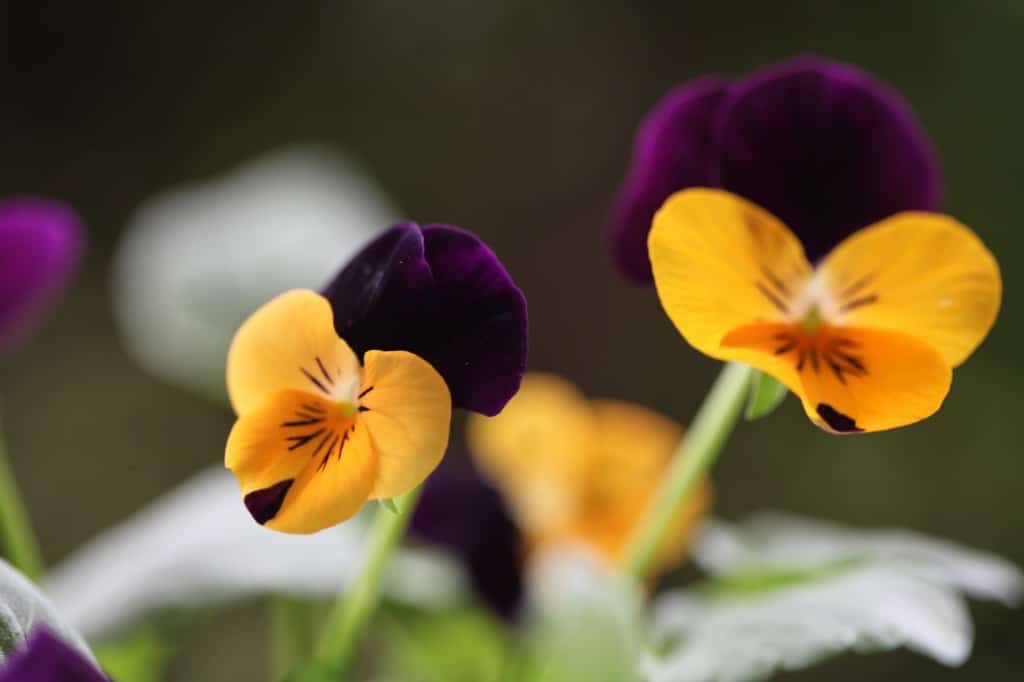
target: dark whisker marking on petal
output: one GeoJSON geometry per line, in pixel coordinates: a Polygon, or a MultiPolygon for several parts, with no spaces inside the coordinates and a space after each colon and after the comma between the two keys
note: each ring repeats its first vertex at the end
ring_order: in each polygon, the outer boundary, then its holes
{"type": "Polygon", "coordinates": [[[322,419],[324,414],[309,414],[301,410],[297,410],[294,414],[302,418],[307,419],[322,419]]]}
{"type": "Polygon", "coordinates": [[[305,426],[315,424],[325,420],[321,417],[317,417],[313,418],[308,418],[304,420],[298,421],[290,421],[282,423],[281,427],[290,427],[305,426]]]}
{"type": "Polygon", "coordinates": [[[795,339],[794,337],[790,332],[784,331],[773,333],[772,337],[773,339],[786,341],[795,339]]]}
{"type": "Polygon", "coordinates": [[[860,359],[835,348],[831,348],[830,353],[838,357],[863,374],[868,374],[866,367],[860,359]]]}
{"type": "Polygon", "coordinates": [[[783,297],[788,299],[791,295],[789,290],[781,279],[766,267],[762,264],[760,267],[762,273],[779,292],[783,297]]]}
{"type": "Polygon", "coordinates": [[[806,355],[806,348],[801,347],[799,351],[799,356],[796,368],[798,372],[802,372],[805,363],[806,355]]]}
{"type": "Polygon", "coordinates": [[[846,302],[840,306],[840,312],[845,313],[865,305],[873,304],[878,301],[879,297],[877,294],[871,294],[846,302]]]}
{"type": "Polygon", "coordinates": [[[330,391],[314,376],[310,373],[303,367],[300,367],[300,370],[306,378],[310,380],[316,387],[326,395],[329,396],[331,395],[330,391]]]}
{"type": "Polygon", "coordinates": [[[849,285],[839,294],[839,299],[847,299],[861,290],[869,284],[875,278],[877,273],[871,273],[860,278],[849,285]]]}
{"type": "Polygon", "coordinates": [[[374,386],[369,386],[369,387],[365,389],[360,393],[358,394],[357,399],[361,399],[369,393],[374,389],[374,386]]]}
{"type": "Polygon", "coordinates": [[[313,412],[321,413],[325,413],[326,409],[319,405],[306,403],[302,403],[302,408],[306,409],[313,412]]]}
{"type": "Polygon", "coordinates": [[[843,373],[844,372],[843,368],[838,365],[830,355],[825,355],[825,359],[827,363],[832,370],[836,377],[842,384],[846,385],[846,380],[843,373]]]}
{"type": "Polygon", "coordinates": [[[318,430],[309,434],[294,436],[289,436],[284,439],[287,441],[295,441],[288,447],[288,451],[292,451],[307,444],[307,443],[321,434],[326,430],[324,426],[318,430]]]}
{"type": "Polygon", "coordinates": [[[358,412],[367,412],[371,410],[372,409],[368,407],[363,405],[359,405],[361,406],[358,406],[358,412]]]}
{"type": "Polygon", "coordinates": [[[329,445],[321,461],[320,465],[318,465],[318,472],[322,471],[326,468],[329,458],[333,451],[335,446],[338,442],[340,437],[336,433],[334,438],[329,445]]]}
{"type": "Polygon", "coordinates": [[[788,315],[790,311],[783,301],[777,296],[761,282],[759,281],[755,283],[756,288],[783,314],[788,315]]]}
{"type": "Polygon", "coordinates": [[[329,438],[335,433],[333,429],[326,432],[321,440],[312,454],[311,457],[315,457],[320,451],[329,438]]]}
{"type": "Polygon", "coordinates": [[[812,345],[808,349],[811,361],[812,369],[817,375],[820,371],[817,348],[812,345]]]}
{"type": "Polygon", "coordinates": [[[773,351],[775,355],[781,355],[786,353],[793,349],[798,343],[794,340],[789,340],[788,342],[773,351]]]}
{"type": "Polygon", "coordinates": [[[334,381],[328,372],[326,368],[318,355],[317,357],[316,355],[315,360],[320,370],[325,379],[330,385],[334,386],[334,381]]]}

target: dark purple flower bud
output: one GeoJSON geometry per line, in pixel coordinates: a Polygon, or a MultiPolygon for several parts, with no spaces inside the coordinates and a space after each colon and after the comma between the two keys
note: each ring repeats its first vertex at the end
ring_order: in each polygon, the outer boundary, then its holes
{"type": "Polygon", "coordinates": [[[0,671],[0,682],[111,682],[95,666],[80,653],[44,628],[37,628],[33,633],[23,648],[12,653],[0,671]]]}
{"type": "Polygon", "coordinates": [[[20,198],[0,200],[0,351],[8,350],[22,340],[31,332],[65,284],[80,257],[83,245],[83,230],[75,214],[67,206],[41,199],[20,198]]]}
{"type": "Polygon", "coordinates": [[[359,356],[369,350],[407,350],[429,362],[447,382],[454,406],[494,416],[518,390],[527,361],[527,310],[525,298],[494,253],[475,235],[453,226],[405,223],[392,227],[351,260],[322,292],[332,305],[336,331],[359,356]]]}
{"type": "Polygon", "coordinates": [[[820,259],[849,234],[902,210],[936,210],[940,204],[941,180],[936,157],[922,128],[905,101],[890,88],[853,66],[814,57],[800,57],[775,65],[728,84],[721,80],[703,80],[674,89],[647,117],[638,132],[631,168],[612,212],[610,230],[613,259],[632,280],[651,282],[646,255],[646,238],[654,212],[671,193],[692,186],[721,187],[757,203],[779,217],[801,240],[811,263],[820,259]]]}
{"type": "Polygon", "coordinates": [[[498,493],[481,479],[467,460],[449,455],[438,469],[425,482],[423,492],[410,524],[411,537],[440,547],[452,553],[462,562],[479,597],[498,614],[507,619],[514,618],[519,606],[522,592],[521,562],[523,549],[518,531],[507,513],[498,493]]]}

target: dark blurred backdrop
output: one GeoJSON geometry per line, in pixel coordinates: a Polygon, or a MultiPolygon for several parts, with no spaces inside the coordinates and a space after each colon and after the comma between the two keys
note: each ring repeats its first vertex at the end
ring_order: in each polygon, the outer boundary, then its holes
{"type": "MultiPolygon", "coordinates": [[[[29,193],[61,197],[77,206],[90,227],[90,249],[83,273],[35,343],[2,367],[4,418],[17,469],[49,560],[54,561],[200,467],[220,461],[229,414],[143,374],[120,347],[109,306],[108,271],[112,250],[128,216],[143,199],[169,185],[218,173],[266,150],[297,140],[334,142],[360,160],[415,220],[453,222],[478,232],[495,248],[530,299],[532,368],[564,373],[593,394],[631,399],[688,420],[718,367],[686,346],[661,311],[653,290],[629,287],[611,271],[602,242],[606,209],[625,167],[636,122],[667,88],[703,73],[738,73],[805,51],[848,60],[880,76],[908,96],[935,142],[946,174],[946,209],[979,232],[1001,263],[1006,287],[1002,312],[991,337],[957,374],[952,392],[938,416],[898,432],[852,438],[833,438],[810,426],[793,398],[771,419],[741,427],[716,471],[718,513],[732,518],[767,506],[864,525],[906,526],[1005,554],[1023,565],[1020,391],[1024,388],[1022,294],[1024,195],[1019,188],[1024,147],[1024,6],[1013,0],[869,2],[572,2],[566,0],[309,3],[76,3],[38,0],[0,3],[0,194],[29,193]]],[[[980,607],[975,655],[956,671],[904,653],[841,659],[784,680],[1018,680],[1024,667],[1024,613],[980,607]]],[[[196,633],[174,667],[173,680],[261,679],[262,611],[250,606],[228,610],[196,633]]]]}

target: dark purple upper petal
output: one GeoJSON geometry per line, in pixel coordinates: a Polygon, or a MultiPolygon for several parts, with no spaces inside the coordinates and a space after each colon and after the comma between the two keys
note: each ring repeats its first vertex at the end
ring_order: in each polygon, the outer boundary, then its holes
{"type": "Polygon", "coordinates": [[[716,158],[713,131],[717,113],[730,83],[725,79],[709,77],[678,87],[667,94],[644,119],[637,132],[629,171],[612,208],[608,235],[613,261],[625,276],[640,283],[653,281],[647,249],[647,237],[653,216],[667,197],[676,191],[691,186],[709,186],[714,179],[716,158]]]}
{"type": "Polygon", "coordinates": [[[39,199],[22,198],[0,200],[0,350],[6,350],[25,337],[32,329],[65,283],[79,259],[83,244],[83,231],[77,218],[69,208],[61,204],[39,199]]]}
{"type": "Polygon", "coordinates": [[[358,254],[323,291],[334,311],[336,332],[360,355],[369,350],[408,350],[430,363],[445,379],[452,394],[453,406],[494,416],[517,391],[526,365],[527,341],[527,312],[525,298],[493,252],[475,236],[454,226],[403,224],[392,227],[358,254]]]}
{"type": "Polygon", "coordinates": [[[764,207],[784,221],[803,242],[809,259],[814,263],[850,233],[902,210],[936,210],[940,204],[941,178],[935,156],[924,131],[905,101],[888,87],[852,66],[814,57],[798,57],[764,69],[731,84],[717,77],[698,81],[672,90],[643,121],[637,134],[631,166],[613,209],[609,235],[613,260],[628,277],[640,282],[652,282],[646,242],[653,214],[673,192],[693,186],[723,187],[764,207]]]}
{"type": "Polygon", "coordinates": [[[799,236],[812,263],[820,259],[850,233],[902,210],[936,210],[940,201],[940,175],[935,157],[926,135],[905,101],[891,89],[853,66],[811,57],[802,57],[759,71],[734,86],[722,106],[718,130],[721,155],[717,179],[720,186],[745,197],[774,213],[799,236]]]}
{"type": "Polygon", "coordinates": [[[435,473],[426,480],[421,498],[410,523],[410,533],[413,538],[440,546],[452,553],[462,561],[477,593],[495,612],[506,618],[513,618],[519,606],[522,592],[521,562],[522,550],[520,537],[497,492],[481,479],[467,460],[448,456],[435,473]]]}
{"type": "Polygon", "coordinates": [[[26,643],[25,647],[12,653],[0,671],[0,682],[111,682],[95,666],[82,655],[44,628],[37,628],[26,643]]]}

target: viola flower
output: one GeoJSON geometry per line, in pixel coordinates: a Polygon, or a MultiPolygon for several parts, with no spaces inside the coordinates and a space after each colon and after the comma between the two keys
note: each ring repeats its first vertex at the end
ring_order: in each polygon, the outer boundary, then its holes
{"type": "Polygon", "coordinates": [[[717,359],[745,362],[775,377],[799,397],[810,420],[834,433],[877,431],[910,424],[936,412],[951,386],[952,371],[981,343],[994,322],[1000,304],[1001,280],[997,262],[975,233],[948,216],[923,212],[902,212],[858,231],[843,241],[815,267],[797,235],[767,211],[732,193],[714,189],[688,189],[673,195],[656,215],[650,237],[650,254],[656,287],[663,307],[684,338],[699,351],[717,359]]]}
{"type": "Polygon", "coordinates": [[[80,653],[44,628],[36,629],[24,648],[13,653],[0,670],[0,682],[110,682],[108,678],[80,653]]]}
{"type": "MultiPolygon", "coordinates": [[[[566,544],[581,545],[609,564],[615,565],[622,557],[627,540],[646,512],[674,451],[682,437],[682,428],[672,420],[639,406],[612,400],[586,400],[570,383],[551,375],[527,374],[521,389],[500,416],[491,419],[473,416],[468,425],[469,446],[482,471],[503,495],[531,551],[566,544]]],[[[660,565],[662,569],[676,562],[686,550],[689,532],[710,505],[710,487],[705,483],[688,506],[680,510],[675,533],[663,549],[660,565]]]]}
{"type": "Polygon", "coordinates": [[[21,198],[0,200],[0,350],[10,349],[30,333],[71,274],[80,257],[83,244],[81,224],[73,212],[65,205],[41,199],[21,198]]]}
{"type": "Polygon", "coordinates": [[[228,440],[225,462],[240,482],[250,514],[261,524],[283,532],[311,533],[350,518],[366,500],[393,498],[419,485],[438,465],[446,449],[452,404],[492,414],[501,408],[518,387],[526,354],[526,301],[493,253],[478,238],[458,228],[436,225],[423,228],[411,223],[393,227],[354,257],[322,294],[302,289],[282,294],[257,311],[238,331],[229,352],[227,374],[229,397],[239,418],[228,440]]]}
{"type": "Polygon", "coordinates": [[[680,189],[703,186],[727,189],[764,207],[785,222],[802,242],[809,262],[816,263],[852,232],[905,210],[935,210],[939,207],[941,179],[934,153],[923,130],[901,95],[853,66],[814,57],[799,57],[734,80],[712,77],[685,84],[668,93],[643,121],[637,133],[630,169],[613,207],[608,236],[613,260],[626,277],[644,284],[653,281],[646,243],[653,215],[669,196],[680,189]]]}

